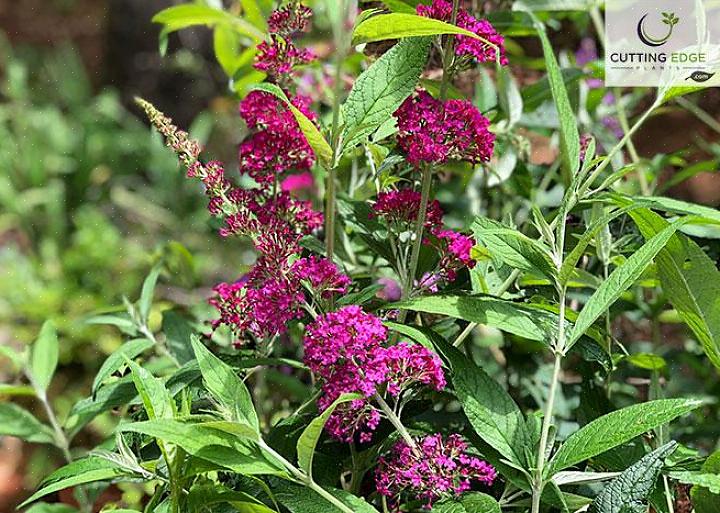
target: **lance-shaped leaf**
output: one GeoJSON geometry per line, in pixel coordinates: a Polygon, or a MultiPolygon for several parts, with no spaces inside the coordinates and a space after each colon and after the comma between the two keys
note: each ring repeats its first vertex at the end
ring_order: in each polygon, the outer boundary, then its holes
{"type": "Polygon", "coordinates": [[[477,434],[486,442],[506,458],[518,465],[524,465],[524,451],[528,446],[529,437],[526,431],[525,418],[517,405],[500,384],[456,349],[443,342],[438,342],[440,351],[449,361],[453,370],[451,376],[456,395],[462,404],[465,413],[477,434]]]}
{"type": "Polygon", "coordinates": [[[43,424],[28,411],[17,405],[4,402],[0,404],[0,435],[17,437],[32,443],[40,443],[55,444],[55,439],[54,433],[51,428],[43,424]]]}
{"type": "Polygon", "coordinates": [[[184,4],[166,8],[153,16],[152,21],[164,25],[165,34],[196,25],[202,25],[211,27],[219,25],[226,25],[257,42],[262,41],[265,36],[264,32],[242,18],[235,16],[224,10],[197,4],[184,4]]]}
{"type": "Polygon", "coordinates": [[[604,314],[611,305],[619,298],[621,294],[636,281],[645,269],[665,246],[680,226],[690,221],[690,218],[683,218],[669,225],[650,239],[623,264],[614,270],[589,299],[580,312],[566,344],[566,348],[570,348],[600,316],[604,314]]]}
{"type": "Polygon", "coordinates": [[[95,394],[105,380],[126,363],[126,359],[133,359],[148,349],[153,346],[153,342],[146,338],[141,338],[128,341],[122,345],[106,359],[95,377],[92,387],[93,394],[95,394]]]}
{"type": "Polygon", "coordinates": [[[532,18],[542,45],[550,88],[555,106],[557,110],[560,126],[560,144],[563,175],[568,185],[579,169],[580,161],[580,147],[579,134],[576,119],[569,98],[561,70],[556,59],[555,52],[547,36],[543,23],[538,20],[533,13],[529,12],[532,18]]]}
{"type": "Polygon", "coordinates": [[[414,91],[420,75],[426,64],[431,43],[431,38],[403,40],[388,51],[358,77],[343,107],[345,125],[342,136],[343,151],[351,149],[362,142],[379,127],[388,120],[407,97],[414,91]]]}
{"type": "Polygon", "coordinates": [[[591,505],[589,509],[590,513],[622,513],[638,511],[646,511],[647,505],[645,501],[655,485],[659,474],[664,464],[664,459],[674,452],[678,444],[673,441],[660,447],[642,458],[623,472],[608,485],[603,490],[591,505]]]}
{"type": "MultiPolygon", "coordinates": [[[[292,513],[341,513],[341,510],[333,504],[329,503],[326,499],[310,488],[283,481],[279,481],[271,486],[276,500],[284,506],[292,513]]],[[[328,492],[347,505],[350,509],[356,513],[378,513],[374,507],[363,499],[343,490],[329,488],[325,487],[328,492]]]]}
{"type": "Polygon", "coordinates": [[[38,337],[31,347],[30,360],[30,369],[33,384],[40,394],[44,394],[48,387],[51,381],[56,369],[58,361],[59,347],[56,330],[54,324],[50,321],[46,321],[43,325],[38,337]]]}
{"type": "Polygon", "coordinates": [[[192,345],[206,386],[208,390],[231,420],[246,424],[259,434],[259,421],[249,392],[246,386],[231,367],[211,353],[196,337],[192,337],[192,345]]]}
{"type": "Polygon", "coordinates": [[[194,424],[164,419],[120,425],[119,430],[140,433],[159,439],[167,443],[176,445],[192,455],[241,474],[253,475],[268,474],[281,475],[285,474],[284,466],[265,453],[252,442],[228,429],[219,429],[222,425],[216,426],[212,423],[200,424],[194,424]]]}
{"type": "Polygon", "coordinates": [[[398,304],[392,304],[392,308],[397,308],[448,316],[485,325],[532,340],[547,342],[549,334],[557,330],[558,316],[554,313],[490,296],[440,295],[422,297],[398,304]]]}
{"type": "Polygon", "coordinates": [[[317,417],[310,422],[298,439],[297,444],[297,455],[299,467],[309,476],[312,477],[312,469],[315,450],[323,429],[327,421],[339,404],[358,399],[362,399],[363,396],[359,394],[343,394],[337,399],[317,417]]]}
{"type": "Polygon", "coordinates": [[[391,13],[373,16],[363,21],[357,25],[353,34],[353,44],[365,43],[393,39],[400,39],[408,37],[430,36],[448,34],[456,34],[471,37],[475,39],[482,40],[479,36],[463,28],[435,19],[408,13],[391,13]]]}
{"type": "Polygon", "coordinates": [[[306,138],[308,143],[315,153],[322,166],[329,170],[333,164],[333,150],[313,122],[291,103],[284,92],[276,85],[268,83],[263,83],[253,86],[253,90],[259,90],[270,94],[281,100],[294,116],[298,124],[300,129],[306,138]]]}
{"type": "Polygon", "coordinates": [[[147,413],[149,419],[172,419],[175,415],[175,404],[169,392],[161,380],[155,377],[148,371],[133,361],[126,358],[126,363],[131,369],[133,381],[147,413]]]}
{"type": "Polygon", "coordinates": [[[554,282],[556,278],[556,268],[548,251],[543,245],[531,239],[517,230],[508,227],[496,221],[483,217],[477,217],[472,225],[472,229],[477,241],[487,248],[494,260],[514,268],[539,273],[545,276],[554,282]]]}
{"type": "MultiPolygon", "coordinates": [[[[716,367],[720,369],[720,294],[720,273],[714,261],[709,257],[691,240],[677,233],[660,252],[656,259],[658,273],[662,287],[668,299],[675,308],[683,321],[687,324],[701,343],[708,358],[716,367]]],[[[645,238],[651,240],[669,228],[669,224],[660,216],[648,210],[639,210],[630,214],[645,238]]]]}
{"type": "Polygon", "coordinates": [[[103,458],[90,456],[86,458],[74,461],[52,473],[42,481],[37,491],[17,508],[20,508],[44,496],[64,489],[91,482],[138,477],[110,461],[103,458]]]}
{"type": "Polygon", "coordinates": [[[636,437],[646,432],[664,424],[699,407],[703,402],[690,399],[662,399],[633,405],[599,417],[572,434],[563,444],[551,460],[548,472],[550,476],[560,471],[591,458],[631,440],[636,437]]]}

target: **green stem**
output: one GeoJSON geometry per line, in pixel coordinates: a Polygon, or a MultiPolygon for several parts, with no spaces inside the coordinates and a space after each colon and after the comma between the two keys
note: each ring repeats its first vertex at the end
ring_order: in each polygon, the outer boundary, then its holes
{"type": "MultiPolygon", "coordinates": [[[[415,225],[412,250],[409,268],[407,270],[407,274],[402,293],[402,300],[404,301],[408,299],[412,291],[416,274],[423,237],[424,227],[429,199],[432,180],[431,169],[430,165],[424,165],[422,169],[421,198],[419,209],[415,225]]],[[[403,323],[407,316],[407,310],[402,310],[398,317],[398,322],[403,323]]]]}
{"type": "Polygon", "coordinates": [[[708,113],[686,98],[680,96],[675,98],[676,103],[677,103],[697,117],[701,121],[716,132],[720,133],[720,123],[708,113]]]}
{"type": "MultiPolygon", "coordinates": [[[[448,85],[451,79],[450,64],[453,58],[452,55],[454,48],[454,34],[447,35],[447,42],[444,49],[443,60],[443,75],[440,87],[440,99],[443,100],[446,98],[448,85]]],[[[459,9],[459,0],[453,0],[453,7],[450,24],[455,25],[457,21],[457,17],[459,9]]]]}
{"type": "Polygon", "coordinates": [[[261,438],[257,442],[261,448],[284,465],[297,482],[313,490],[332,504],[345,513],[356,513],[341,501],[315,482],[311,477],[291,463],[271,447],[261,438]]]}
{"type": "MultiPolygon", "coordinates": [[[[545,483],[545,469],[550,429],[551,429],[562,364],[562,360],[566,351],[566,287],[561,285],[558,289],[558,300],[559,306],[557,339],[553,345],[554,360],[553,371],[541,429],[541,436],[538,448],[534,479],[532,485],[532,494],[531,513],[540,513],[541,498],[545,483]]],[[[555,252],[557,266],[560,267],[564,257],[564,248],[566,232],[565,218],[559,222],[555,252]]]]}
{"type": "MultiPolygon", "coordinates": [[[[74,461],[70,452],[70,442],[68,438],[60,425],[56,416],[49,402],[46,391],[36,386],[32,377],[28,375],[30,381],[35,389],[37,397],[41,403],[51,426],[54,432],[56,445],[61,451],[65,460],[69,464],[74,461]]],[[[78,486],[78,501],[80,504],[80,509],[85,513],[90,513],[92,510],[92,505],[84,488],[78,486]]]]}
{"type": "Polygon", "coordinates": [[[374,397],[375,401],[377,402],[381,409],[388,419],[393,425],[397,431],[405,441],[411,448],[416,449],[416,443],[402,423],[400,419],[381,396],[377,392],[374,397]]]}

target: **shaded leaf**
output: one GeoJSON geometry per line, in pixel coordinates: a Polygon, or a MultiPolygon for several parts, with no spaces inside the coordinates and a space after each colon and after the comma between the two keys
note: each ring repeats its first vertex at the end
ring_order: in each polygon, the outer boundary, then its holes
{"type": "Polygon", "coordinates": [[[645,500],[654,488],[659,474],[663,466],[663,460],[677,448],[677,442],[670,442],[643,457],[636,463],[623,472],[608,485],[603,490],[592,503],[589,509],[590,513],[621,513],[629,511],[645,511],[647,507],[645,500]]]}
{"type": "Polygon", "coordinates": [[[122,345],[106,359],[93,380],[92,393],[95,394],[105,380],[118,370],[121,366],[125,364],[125,359],[133,359],[154,345],[149,339],[143,338],[128,341],[122,345]]]}
{"type": "Polygon", "coordinates": [[[549,475],[553,474],[584,461],[631,440],[636,437],[659,426],[663,425],[699,407],[703,402],[690,399],[663,399],[633,405],[602,416],[594,420],[569,436],[551,460],[549,467],[549,475]]]}
{"type": "Polygon", "coordinates": [[[10,403],[2,402],[0,405],[0,435],[17,437],[32,443],[40,443],[55,444],[55,439],[54,434],[51,428],[43,424],[29,412],[17,405],[10,403]]]}
{"type": "Polygon", "coordinates": [[[192,336],[192,345],[206,386],[211,395],[218,401],[225,413],[229,414],[231,420],[246,424],[259,434],[259,421],[255,411],[251,396],[246,386],[240,379],[232,368],[214,355],[201,343],[197,337],[192,336]]]}

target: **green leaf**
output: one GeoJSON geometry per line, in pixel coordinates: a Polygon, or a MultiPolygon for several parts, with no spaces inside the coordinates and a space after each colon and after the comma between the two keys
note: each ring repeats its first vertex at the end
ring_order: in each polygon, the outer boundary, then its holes
{"type": "Polygon", "coordinates": [[[194,512],[215,511],[208,506],[225,503],[233,505],[233,511],[238,511],[241,513],[275,513],[275,511],[245,492],[232,490],[217,484],[212,484],[208,485],[194,485],[187,496],[187,504],[190,512],[194,512]]]}
{"type": "Polygon", "coordinates": [[[174,310],[167,310],[162,313],[162,321],[161,330],[165,336],[167,348],[175,357],[179,363],[183,365],[194,359],[194,354],[191,343],[191,338],[193,333],[193,329],[187,320],[174,310]]]}
{"type": "MultiPolygon", "coordinates": [[[[720,274],[714,261],[710,258],[691,240],[677,233],[668,243],[656,258],[658,274],[665,294],[682,319],[690,328],[701,343],[708,359],[720,370],[720,296],[717,292],[720,288],[720,274]]],[[[642,210],[630,214],[645,238],[653,240],[672,226],[658,215],[647,210],[642,210]]]]}
{"type": "Polygon", "coordinates": [[[459,498],[437,503],[432,509],[431,513],[501,513],[501,509],[499,504],[496,499],[486,494],[479,492],[469,492],[462,494],[459,498]]]}
{"type": "Polygon", "coordinates": [[[36,396],[36,392],[34,388],[30,386],[26,385],[16,385],[4,383],[0,383],[0,397],[5,396],[23,396],[34,397],[36,396]]]}
{"type": "MultiPolygon", "coordinates": [[[[712,490],[697,483],[691,490],[690,494],[696,513],[720,513],[720,491],[713,493],[712,490]]],[[[720,451],[716,451],[708,457],[702,466],[701,471],[704,474],[710,474],[714,476],[720,475],[720,451]]]]}
{"type": "Polygon", "coordinates": [[[439,335],[429,328],[401,324],[391,321],[384,321],[383,324],[391,330],[410,338],[419,344],[429,349],[435,349],[434,341],[441,336],[439,335]]]}
{"type": "Polygon", "coordinates": [[[579,314],[566,345],[568,350],[603,313],[619,298],[621,294],[637,280],[645,269],[668,242],[680,225],[689,222],[688,217],[674,222],[650,239],[623,264],[614,270],[589,299],[579,314]]]}
{"type": "Polygon", "coordinates": [[[244,16],[251,23],[259,29],[264,31],[267,27],[263,10],[256,0],[240,0],[244,16]]]}
{"type": "Polygon", "coordinates": [[[232,368],[214,355],[201,343],[197,337],[192,336],[192,345],[201,370],[204,382],[208,390],[231,420],[246,424],[253,429],[255,433],[259,433],[259,421],[255,411],[250,393],[245,385],[232,368]]]}
{"type": "MultiPolygon", "coordinates": [[[[68,505],[62,504],[51,504],[42,502],[35,504],[26,510],[25,509],[25,513],[80,513],[77,509],[68,505]]],[[[112,510],[116,513],[122,513],[122,510],[112,510]]]]}
{"type": "Polygon", "coordinates": [[[154,345],[150,339],[142,338],[128,341],[122,345],[106,359],[94,379],[92,387],[92,393],[95,394],[105,380],[118,370],[121,366],[125,364],[125,359],[133,359],[154,345]]]}
{"type": "Polygon", "coordinates": [[[500,223],[484,217],[477,217],[472,225],[472,229],[477,241],[486,247],[494,260],[514,268],[539,273],[547,277],[554,283],[556,279],[556,268],[548,251],[543,245],[533,240],[516,230],[508,227],[500,223]]]}
{"type": "Polygon", "coordinates": [[[143,283],[140,298],[138,302],[138,308],[141,318],[144,323],[147,323],[151,307],[156,284],[160,273],[162,269],[162,265],[155,265],[146,278],[143,283]]]}
{"type": "Polygon", "coordinates": [[[169,33],[196,25],[215,26],[219,24],[229,25],[238,32],[250,38],[256,43],[262,41],[265,37],[264,33],[250,23],[223,10],[197,4],[184,4],[167,8],[159,12],[152,18],[153,22],[165,25],[164,32],[169,33]]]}
{"type": "Polygon", "coordinates": [[[524,453],[525,449],[529,449],[525,418],[517,405],[500,384],[456,349],[441,341],[439,350],[449,361],[453,370],[451,374],[454,389],[466,415],[477,434],[487,443],[510,461],[522,466],[525,462],[524,453]]]}
{"type": "Polygon", "coordinates": [[[39,336],[32,346],[30,357],[30,371],[34,387],[41,393],[45,393],[51,381],[56,369],[58,361],[59,348],[56,330],[54,324],[50,321],[46,321],[42,327],[39,336]]]}
{"type": "Polygon", "coordinates": [[[56,444],[54,433],[51,428],[43,424],[29,412],[17,405],[10,403],[2,402],[0,405],[0,435],[17,437],[32,443],[39,443],[56,444]]]}
{"type": "Polygon", "coordinates": [[[611,223],[615,219],[631,211],[641,208],[645,208],[649,206],[649,202],[639,199],[637,203],[607,213],[593,221],[578,240],[573,248],[566,256],[561,266],[558,279],[561,285],[566,285],[573,275],[575,271],[575,267],[584,254],[588,246],[593,242],[597,235],[611,223]]]}
{"type": "Polygon", "coordinates": [[[580,164],[580,147],[578,127],[576,119],[570,103],[563,76],[556,59],[555,52],[547,36],[544,26],[533,13],[530,13],[542,44],[549,83],[554,103],[558,113],[560,128],[560,150],[562,162],[563,174],[566,185],[570,183],[577,172],[580,164]]]}
{"type": "Polygon", "coordinates": [[[592,503],[589,509],[589,513],[622,513],[626,511],[646,511],[647,506],[645,501],[655,486],[659,474],[663,467],[664,459],[674,452],[678,444],[674,441],[660,447],[645,456],[622,473],[607,486],[603,490],[592,503]]]}
{"type": "Polygon", "coordinates": [[[383,2],[390,11],[400,13],[415,14],[416,10],[416,6],[410,3],[403,0],[383,0],[383,2]]]}
{"type": "Polygon", "coordinates": [[[353,34],[353,45],[357,44],[410,37],[429,36],[448,34],[457,34],[481,40],[481,38],[472,32],[442,21],[414,14],[402,13],[392,13],[373,16],[363,21],[357,25],[353,34]]]}
{"type": "Polygon", "coordinates": [[[500,299],[490,296],[439,295],[422,297],[402,303],[393,303],[391,308],[396,308],[447,316],[489,326],[531,340],[547,342],[550,333],[557,329],[558,318],[556,314],[519,303],[500,299]]]}
{"type": "Polygon", "coordinates": [[[42,497],[61,490],[90,482],[114,480],[125,477],[127,478],[135,476],[107,459],[91,456],[86,458],[74,461],[54,472],[42,481],[38,490],[17,508],[21,508],[42,497]]]}
{"type": "Polygon", "coordinates": [[[339,397],[326,409],[317,417],[312,420],[303,431],[298,440],[296,445],[297,449],[297,455],[299,468],[303,470],[308,476],[312,477],[313,460],[317,444],[323,429],[328,419],[334,411],[337,406],[343,403],[358,399],[362,399],[363,396],[359,394],[344,394],[339,397]]]}
{"type": "Polygon", "coordinates": [[[241,50],[241,43],[239,35],[229,27],[221,25],[215,28],[213,34],[213,47],[216,59],[225,72],[228,77],[233,77],[238,70],[242,65],[243,61],[240,54],[241,50]]]}
{"type": "Polygon", "coordinates": [[[551,460],[549,468],[550,475],[577,464],[631,440],[636,437],[666,423],[699,407],[703,402],[689,399],[662,399],[633,405],[599,417],[571,435],[563,444],[551,460]]]}
{"type": "MultiPolygon", "coordinates": [[[[276,500],[286,507],[292,513],[342,513],[337,507],[329,502],[314,491],[306,487],[297,485],[287,482],[279,482],[272,487],[276,500]]],[[[331,494],[346,504],[356,513],[378,513],[377,510],[363,499],[343,490],[334,489],[323,487],[331,494]]]]}
{"type": "MultiPolygon", "coordinates": [[[[521,89],[521,95],[525,110],[527,112],[533,111],[546,101],[552,99],[552,93],[549,78],[547,75],[538,81],[521,89]]],[[[565,88],[579,81],[584,75],[583,71],[573,68],[561,69],[561,74],[565,88]]]]}
{"type": "Polygon", "coordinates": [[[156,420],[120,425],[118,430],[141,433],[178,446],[193,456],[206,460],[238,473],[250,475],[260,475],[264,474],[281,475],[286,474],[283,465],[268,456],[249,440],[210,425],[186,423],[173,420],[156,420]]]}
{"type": "Polygon", "coordinates": [[[291,103],[285,94],[278,86],[268,83],[255,84],[252,89],[262,91],[272,95],[284,102],[286,107],[292,112],[301,130],[305,136],[308,143],[314,151],[322,166],[326,169],[330,169],[333,165],[333,150],[313,122],[309,120],[306,116],[291,103]]]}
{"type": "Polygon", "coordinates": [[[430,37],[416,40],[404,40],[397,44],[383,55],[358,77],[343,107],[345,125],[342,136],[342,152],[351,149],[362,142],[379,127],[386,122],[409,95],[414,91],[421,73],[426,65],[431,44],[430,37]]]}
{"type": "Polygon", "coordinates": [[[695,485],[702,488],[706,488],[711,494],[720,494],[720,474],[713,474],[700,471],[674,471],[669,474],[669,477],[682,483],[695,485]]]}
{"type": "Polygon", "coordinates": [[[650,353],[639,353],[631,355],[624,358],[627,362],[636,367],[639,368],[652,371],[659,371],[667,367],[667,362],[660,356],[650,353]]]}
{"type": "Polygon", "coordinates": [[[132,372],[132,378],[150,420],[160,419],[172,419],[175,415],[175,405],[173,400],[165,386],[161,380],[155,377],[148,371],[133,361],[126,358],[126,362],[132,372]]]}

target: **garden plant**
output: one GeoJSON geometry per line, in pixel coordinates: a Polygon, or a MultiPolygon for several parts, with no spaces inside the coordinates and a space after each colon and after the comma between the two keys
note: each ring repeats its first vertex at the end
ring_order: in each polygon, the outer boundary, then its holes
{"type": "MultiPolygon", "coordinates": [[[[112,326],[127,340],[101,364],[89,394],[60,419],[48,398],[61,344],[50,320],[24,354],[2,346],[0,355],[12,362],[17,378],[0,392],[34,401],[43,411],[36,417],[18,402],[0,402],[0,433],[59,448],[68,463],[46,476],[22,507],[34,512],[239,512],[244,513],[385,512],[490,513],[513,512],[667,513],[720,512],[720,461],[717,398],[720,363],[720,272],[716,266],[719,213],[712,208],[664,196],[658,161],[639,158],[632,137],[658,112],[687,99],[698,87],[668,87],[643,91],[605,89],[598,81],[597,56],[576,55],[574,68],[554,50],[547,28],[549,7],[519,2],[494,10],[458,0],[356,2],[351,0],[297,1],[244,0],[226,10],[201,3],[177,5],[157,13],[163,51],[172,33],[197,24],[208,27],[243,125],[236,164],[220,162],[171,117],[140,97],[135,103],[179,160],[181,171],[206,194],[207,219],[223,244],[239,238],[253,248],[254,259],[223,253],[226,267],[237,271],[236,280],[212,285],[208,315],[159,309],[156,285],[178,279],[163,253],[134,297],[119,310],[97,313],[88,322],[112,326]],[[523,88],[513,73],[513,56],[523,59],[514,36],[538,40],[544,74],[523,88]],[[87,452],[73,442],[88,424],[109,411],[115,416],[114,434],[87,452]],[[133,483],[141,492],[136,500],[99,501],[102,490],[118,483],[133,483]],[[559,150],[540,164],[531,158],[533,132],[559,150]],[[683,386],[669,359],[694,362],[694,386],[683,386]],[[73,505],[57,504],[50,499],[64,489],[74,489],[73,505]],[[681,342],[668,349],[662,340],[670,324],[681,342]],[[322,28],[332,33],[331,50],[315,43],[322,28]]],[[[592,6],[587,20],[600,31],[602,11],[592,6]]]]}

